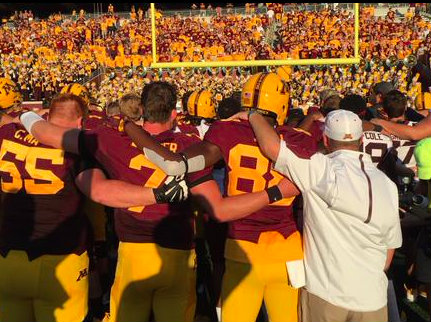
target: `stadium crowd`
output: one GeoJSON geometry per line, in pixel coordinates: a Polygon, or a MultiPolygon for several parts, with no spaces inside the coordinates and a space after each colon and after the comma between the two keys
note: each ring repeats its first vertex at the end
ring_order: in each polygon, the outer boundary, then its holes
{"type": "MultiPolygon", "coordinates": [[[[414,293],[426,295],[428,315],[431,319],[431,162],[431,98],[430,23],[410,10],[401,18],[391,9],[385,17],[375,17],[371,8],[362,8],[361,63],[353,66],[250,68],[153,70],[147,67],[151,61],[150,23],[143,10],[132,8],[128,19],[120,18],[111,4],[106,15],[91,19],[82,11],[67,17],[55,13],[46,20],[35,19],[31,12],[14,14],[14,26],[0,26],[0,177],[1,181],[0,222],[0,322],[165,321],[210,321],[399,322],[402,299],[414,293]],[[47,101],[47,109],[30,110],[22,104],[28,98],[47,101]],[[101,67],[108,69],[105,77],[80,85],[101,67]],[[391,264],[395,252],[399,262],[404,259],[401,275],[391,264]]],[[[343,10],[313,12],[283,11],[284,6],[269,4],[267,14],[256,14],[250,5],[246,16],[216,14],[210,17],[165,17],[158,11],[159,30],[158,51],[160,61],[184,61],[333,57],[351,57],[353,15],[343,10]],[[271,29],[275,33],[274,44],[266,41],[271,29]]]]}
{"type": "MultiPolygon", "coordinates": [[[[151,43],[150,20],[144,16],[144,10],[132,8],[129,18],[121,18],[114,12],[95,18],[82,12],[68,17],[55,13],[47,19],[36,20],[27,15],[16,14],[15,27],[10,28],[5,23],[0,30],[0,51],[1,75],[10,78],[19,84],[26,99],[48,99],[66,84],[87,80],[96,69],[107,68],[109,75],[114,69],[120,83],[130,83],[122,80],[133,76],[141,84],[154,78],[142,70],[151,64],[151,43]]],[[[213,16],[209,18],[195,17],[164,16],[158,11],[157,25],[160,30],[157,43],[158,60],[163,62],[194,61],[307,58],[330,57],[351,57],[353,53],[353,15],[346,10],[309,12],[291,11],[283,12],[283,6],[277,8],[272,22],[267,14],[213,16]],[[274,25],[273,41],[268,41],[270,25],[274,25]]],[[[293,94],[295,105],[305,108],[321,89],[327,86],[348,87],[360,92],[369,91],[369,85],[378,79],[400,78],[399,87],[404,93],[410,90],[403,80],[409,71],[405,68],[401,71],[394,67],[394,57],[401,60],[412,54],[422,53],[430,46],[429,23],[410,9],[403,17],[396,16],[392,10],[384,17],[375,17],[371,8],[361,8],[361,27],[366,32],[361,32],[360,53],[367,63],[372,62],[372,66],[363,65],[353,71],[343,67],[337,71],[319,72],[311,85],[309,69],[301,69],[292,79],[302,79],[293,94]],[[391,67],[387,67],[385,62],[388,58],[392,60],[391,67]]],[[[181,89],[180,95],[191,90],[197,90],[203,81],[219,94],[224,95],[219,89],[219,71],[208,72],[192,70],[186,70],[182,73],[170,75],[181,89]],[[193,74],[191,83],[184,83],[183,74],[193,74]]],[[[240,89],[251,73],[230,70],[220,72],[227,75],[229,87],[234,91],[240,89]]],[[[119,88],[115,81],[98,84],[97,91],[108,93],[117,90],[125,93],[128,88],[119,88]]],[[[160,78],[157,71],[152,71],[156,78],[160,78]]]]}

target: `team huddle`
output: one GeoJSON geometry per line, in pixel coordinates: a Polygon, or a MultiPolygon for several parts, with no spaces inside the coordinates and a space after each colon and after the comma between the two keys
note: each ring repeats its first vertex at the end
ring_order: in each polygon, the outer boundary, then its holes
{"type": "MultiPolygon", "coordinates": [[[[406,275],[415,282],[396,281],[409,292],[426,284],[431,315],[431,224],[431,98],[430,21],[417,10],[408,9],[404,15],[390,8],[385,16],[376,15],[374,7],[360,7],[359,65],[287,66],[257,68],[151,69],[151,21],[142,8],[120,16],[110,3],[107,13],[97,17],[81,11],[68,16],[57,13],[46,19],[35,18],[32,12],[17,12],[0,29],[0,322],[141,322],[212,321],[235,322],[399,322],[397,304],[405,293],[391,290],[391,263],[396,248],[406,259],[406,275]],[[426,213],[417,224],[404,220],[421,200],[426,213]],[[402,195],[413,193],[429,197],[411,202],[404,210],[402,195]],[[27,100],[44,101],[47,107],[30,109],[27,100]]],[[[226,15],[201,3],[201,15],[183,17],[156,9],[157,62],[237,61],[267,59],[348,58],[354,54],[353,42],[354,16],[350,11],[323,4],[315,11],[299,10],[296,4],[265,4],[256,11],[253,4],[246,4],[244,16],[229,8],[226,15]]]]}
{"type": "MultiPolygon", "coordinates": [[[[356,94],[341,96],[331,89],[322,94],[319,107],[299,123],[293,123],[289,116],[289,89],[277,73],[258,73],[249,78],[242,88],[240,103],[230,99],[220,103],[217,111],[211,91],[192,92],[184,102],[183,113],[176,110],[178,98],[175,86],[163,81],[155,81],[144,86],[141,95],[128,94],[102,111],[96,109],[85,87],[78,84],[67,85],[50,103],[49,110],[25,111],[20,107],[21,96],[12,80],[0,79],[2,117],[0,131],[0,173],[2,189],[0,243],[0,321],[83,321],[88,311],[89,293],[89,252],[95,238],[84,206],[87,198],[114,209],[115,231],[119,241],[115,275],[111,290],[108,321],[194,321],[197,300],[195,244],[204,225],[213,264],[222,263],[219,274],[214,273],[211,306],[217,309],[222,321],[255,321],[264,302],[270,321],[387,321],[387,279],[384,272],[389,267],[394,249],[401,246],[401,233],[398,215],[398,195],[395,185],[375,166],[391,147],[398,148],[403,162],[414,168],[413,143],[380,133],[383,127],[367,122],[365,99],[356,94]],[[220,222],[228,222],[227,233],[213,236],[209,230],[220,222]],[[320,153],[326,148],[330,155],[320,153]]],[[[377,84],[374,92],[375,112],[394,122],[407,122],[412,113],[419,120],[424,116],[412,110],[408,115],[406,96],[385,84],[377,84]]]]}

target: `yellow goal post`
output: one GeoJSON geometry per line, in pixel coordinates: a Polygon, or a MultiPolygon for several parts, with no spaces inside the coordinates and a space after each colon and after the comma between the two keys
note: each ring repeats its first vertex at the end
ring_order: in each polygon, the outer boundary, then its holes
{"type": "Polygon", "coordinates": [[[297,59],[275,60],[257,60],[235,61],[213,61],[191,62],[157,62],[156,33],[156,14],[155,3],[150,3],[151,13],[152,45],[152,59],[151,68],[194,68],[217,67],[231,67],[254,66],[265,66],[308,65],[325,65],[348,64],[360,64],[359,43],[359,3],[354,3],[354,12],[355,20],[354,31],[355,35],[354,40],[354,57],[350,58],[333,58],[311,59],[297,59]]]}

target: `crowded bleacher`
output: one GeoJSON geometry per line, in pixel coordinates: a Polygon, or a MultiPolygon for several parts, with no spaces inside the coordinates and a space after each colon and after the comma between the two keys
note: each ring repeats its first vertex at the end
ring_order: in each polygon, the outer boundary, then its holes
{"type": "MultiPolygon", "coordinates": [[[[173,79],[180,88],[180,96],[187,91],[207,87],[224,97],[240,89],[250,75],[250,70],[233,69],[189,70],[163,72],[147,70],[151,62],[151,35],[150,20],[140,7],[137,12],[133,7],[129,17],[120,17],[114,13],[94,18],[82,11],[74,16],[64,16],[55,13],[47,19],[35,20],[30,16],[17,14],[14,29],[3,24],[0,35],[2,75],[12,79],[18,83],[26,99],[48,99],[66,84],[85,81],[98,69],[108,69],[108,75],[114,71],[122,86],[105,80],[101,85],[100,92],[108,93],[113,91],[128,92],[131,82],[138,83],[137,92],[142,88],[142,84],[152,79],[166,78],[173,79]],[[221,90],[218,85],[220,77],[226,78],[230,88],[221,90]],[[184,74],[192,77],[191,83],[184,83],[184,74]]],[[[198,16],[185,17],[175,16],[164,17],[162,12],[158,12],[157,24],[160,31],[157,43],[158,60],[162,62],[215,61],[302,58],[336,58],[353,57],[353,13],[346,10],[333,11],[303,12],[287,9],[284,13],[282,5],[271,19],[266,14],[232,15],[204,17],[198,16]],[[272,42],[266,41],[267,31],[271,27],[274,34],[272,42]]],[[[296,80],[292,101],[296,107],[306,108],[320,90],[332,85],[340,91],[351,90],[365,95],[371,83],[394,78],[398,88],[414,99],[417,95],[414,83],[409,89],[405,81],[410,67],[398,68],[397,60],[402,60],[409,56],[424,53],[430,44],[430,23],[411,9],[401,16],[395,16],[395,11],[391,10],[384,16],[374,16],[370,7],[361,9],[361,21],[360,53],[365,62],[353,70],[349,67],[332,67],[310,74],[307,68],[298,70],[289,77],[296,80]]],[[[98,103],[104,104],[109,99],[103,94],[98,103]]],[[[87,87],[94,91],[94,83],[87,83],[87,87]]]]}

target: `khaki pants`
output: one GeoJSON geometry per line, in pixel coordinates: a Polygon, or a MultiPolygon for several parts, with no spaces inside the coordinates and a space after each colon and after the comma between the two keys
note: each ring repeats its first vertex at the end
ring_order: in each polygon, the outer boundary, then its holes
{"type": "Polygon", "coordinates": [[[303,289],[302,288],[300,296],[299,321],[302,322],[388,322],[387,305],[377,311],[367,312],[360,312],[350,311],[346,309],[335,306],[317,296],[310,293],[303,289]]]}

